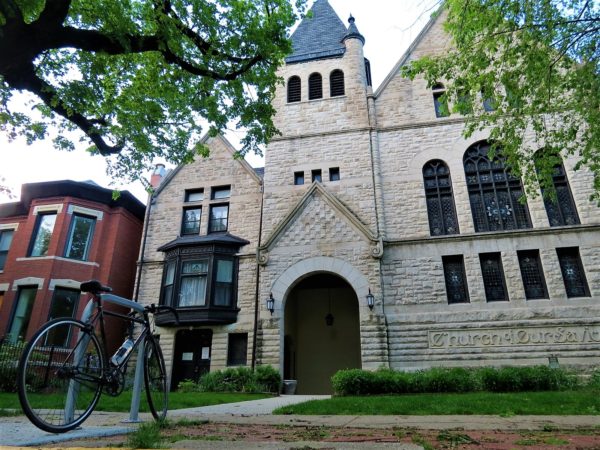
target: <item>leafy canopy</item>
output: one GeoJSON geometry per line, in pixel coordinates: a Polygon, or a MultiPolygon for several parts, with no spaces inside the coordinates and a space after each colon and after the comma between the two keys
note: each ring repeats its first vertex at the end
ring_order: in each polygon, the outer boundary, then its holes
{"type": "Polygon", "coordinates": [[[500,150],[516,174],[523,177],[529,194],[535,196],[541,186],[548,195],[555,196],[552,180],[553,167],[564,157],[574,154],[577,160],[576,168],[587,167],[594,176],[594,199],[600,202],[600,7],[597,0],[446,0],[440,11],[447,14],[445,26],[453,42],[453,49],[441,56],[422,58],[406,68],[405,73],[412,77],[423,74],[431,87],[441,80],[446,88],[445,100],[449,100],[453,111],[463,114],[466,119],[465,136],[470,136],[477,130],[488,130],[496,152],[500,150]],[[535,151],[544,148],[535,158],[535,151]]]}
{"type": "Polygon", "coordinates": [[[223,130],[233,121],[236,127],[245,129],[241,152],[254,151],[260,153],[260,146],[276,133],[272,120],[273,110],[271,102],[277,80],[275,71],[291,48],[286,32],[304,9],[305,0],[238,0],[0,0],[0,129],[12,139],[24,135],[28,142],[48,138],[50,130],[58,130],[53,144],[58,148],[72,150],[75,146],[72,130],[83,131],[81,140],[90,142],[89,152],[109,157],[109,171],[115,177],[137,178],[158,156],[174,163],[190,161],[196,153],[207,151],[197,144],[202,133],[207,131],[213,135],[223,130]],[[14,96],[23,90],[35,95],[35,101],[25,109],[14,96]],[[208,123],[208,130],[203,130],[201,123],[208,123]]]}

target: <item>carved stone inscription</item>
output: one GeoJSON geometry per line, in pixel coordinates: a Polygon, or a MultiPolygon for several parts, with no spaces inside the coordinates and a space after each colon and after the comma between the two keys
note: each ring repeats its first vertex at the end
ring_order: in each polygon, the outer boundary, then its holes
{"type": "Polygon", "coordinates": [[[589,325],[587,326],[525,327],[519,328],[497,328],[466,330],[442,330],[428,331],[428,348],[457,348],[515,346],[547,345],[567,345],[600,344],[600,325],[589,325]]]}

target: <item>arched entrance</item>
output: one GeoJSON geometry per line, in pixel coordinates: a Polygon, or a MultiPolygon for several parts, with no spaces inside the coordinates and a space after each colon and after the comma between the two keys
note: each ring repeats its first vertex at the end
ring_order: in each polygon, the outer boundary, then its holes
{"type": "Polygon", "coordinates": [[[360,332],[358,300],[353,288],[341,277],[328,273],[317,273],[304,278],[294,286],[286,299],[284,317],[284,339],[283,366],[285,379],[297,379],[297,394],[328,394],[332,392],[330,378],[339,369],[361,368],[360,332]]]}

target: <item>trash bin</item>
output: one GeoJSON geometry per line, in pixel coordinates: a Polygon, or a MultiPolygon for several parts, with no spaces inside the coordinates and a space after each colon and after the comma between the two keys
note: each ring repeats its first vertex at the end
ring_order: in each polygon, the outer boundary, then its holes
{"type": "Polygon", "coordinates": [[[283,380],[283,395],[294,395],[296,391],[297,384],[297,380],[283,380]]]}

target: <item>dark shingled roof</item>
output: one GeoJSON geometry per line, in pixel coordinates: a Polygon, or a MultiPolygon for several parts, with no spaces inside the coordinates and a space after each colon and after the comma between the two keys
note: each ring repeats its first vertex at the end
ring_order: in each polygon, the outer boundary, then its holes
{"type": "Polygon", "coordinates": [[[100,203],[108,206],[112,208],[117,207],[123,207],[139,219],[144,221],[145,209],[145,205],[128,191],[121,191],[118,199],[114,200],[112,196],[113,190],[102,187],[90,180],[81,182],[70,180],[59,180],[55,181],[29,183],[23,184],[21,188],[21,197],[20,201],[4,204],[0,204],[0,218],[10,217],[20,215],[27,215],[31,204],[32,200],[37,199],[68,196],[100,203]]]}
{"type": "Polygon", "coordinates": [[[227,245],[235,247],[240,247],[249,244],[249,241],[230,234],[231,233],[217,233],[205,235],[191,235],[179,237],[163,245],[156,250],[159,251],[164,252],[175,248],[180,247],[215,244],[227,245]]]}
{"type": "Polygon", "coordinates": [[[345,52],[345,46],[342,42],[347,33],[347,29],[327,0],[316,0],[307,16],[302,21],[291,37],[293,48],[293,53],[285,59],[287,64],[303,62],[312,60],[336,57],[341,57],[345,52]]]}

